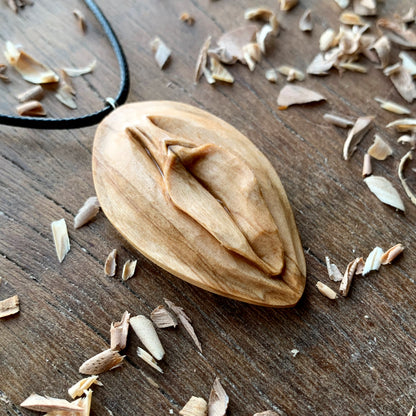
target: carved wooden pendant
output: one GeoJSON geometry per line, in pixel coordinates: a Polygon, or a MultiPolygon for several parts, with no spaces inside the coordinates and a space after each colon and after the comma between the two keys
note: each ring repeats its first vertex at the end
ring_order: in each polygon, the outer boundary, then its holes
{"type": "Polygon", "coordinates": [[[303,293],[306,273],[303,251],[294,219],[284,188],[271,164],[252,142],[229,124],[207,112],[183,103],[162,101],[127,104],[117,109],[102,121],[96,132],[93,153],[93,173],[96,191],[101,207],[110,221],[127,240],[144,255],[164,269],[190,283],[215,293],[246,302],[265,306],[286,307],[295,305],[303,293]]]}

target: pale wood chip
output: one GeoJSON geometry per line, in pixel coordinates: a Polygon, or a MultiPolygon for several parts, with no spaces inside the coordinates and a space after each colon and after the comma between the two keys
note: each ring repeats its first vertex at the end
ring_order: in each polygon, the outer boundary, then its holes
{"type": "Polygon", "coordinates": [[[19,105],[15,107],[17,112],[20,116],[41,117],[46,116],[46,113],[42,105],[39,101],[35,100],[30,100],[19,105]]]}
{"type": "Polygon", "coordinates": [[[416,131],[416,118],[407,118],[403,119],[399,119],[392,122],[386,125],[387,128],[394,127],[395,127],[397,131],[401,132],[410,131],[416,131]]]}
{"type": "Polygon", "coordinates": [[[368,154],[372,157],[378,160],[384,160],[389,156],[393,155],[393,150],[389,144],[382,138],[377,134],[375,134],[374,138],[374,142],[370,147],[368,150],[368,154]]]}
{"type": "Polygon", "coordinates": [[[104,271],[105,275],[111,277],[115,276],[117,265],[116,259],[117,257],[117,249],[113,249],[107,257],[107,258],[104,265],[104,271]]]}
{"type": "Polygon", "coordinates": [[[63,70],[68,76],[73,77],[77,77],[91,73],[95,68],[97,62],[95,58],[91,63],[84,67],[76,68],[71,67],[67,67],[63,68],[63,70]]]}
{"type": "Polygon", "coordinates": [[[352,128],[349,132],[346,140],[343,147],[343,156],[344,160],[348,160],[355,151],[358,145],[362,139],[371,127],[373,122],[374,118],[373,116],[367,116],[363,117],[359,117],[352,128]]]}
{"type": "Polygon", "coordinates": [[[328,256],[325,257],[328,274],[329,277],[332,281],[337,282],[341,281],[343,277],[342,273],[341,273],[336,265],[330,262],[330,260],[328,256]]]}
{"type": "Polygon", "coordinates": [[[261,59],[261,51],[260,46],[256,43],[253,42],[248,44],[243,47],[243,55],[247,65],[252,72],[255,69],[256,63],[260,61],[261,59]]]}
{"type": "Polygon", "coordinates": [[[299,29],[304,32],[308,32],[312,31],[313,27],[313,23],[312,18],[311,9],[306,9],[299,21],[299,29]]]}
{"type": "Polygon", "coordinates": [[[48,397],[41,396],[37,394],[32,394],[24,401],[19,406],[35,411],[40,412],[48,412],[56,410],[69,411],[76,414],[80,414],[84,412],[83,407],[69,402],[67,400],[48,397]]]}
{"type": "Polygon", "coordinates": [[[160,360],[164,357],[165,352],[155,329],[152,323],[153,322],[143,315],[138,315],[130,318],[130,324],[133,330],[150,353],[156,360],[160,360]]]}
{"type": "Polygon", "coordinates": [[[100,205],[97,196],[93,196],[88,198],[80,209],[74,219],[74,228],[77,229],[81,227],[94,219],[97,215],[100,209],[100,205]]]}
{"type": "Polygon", "coordinates": [[[0,318],[2,318],[10,316],[15,314],[19,312],[20,309],[19,304],[19,299],[17,295],[15,295],[2,301],[0,301],[0,318]]]}
{"type": "Polygon", "coordinates": [[[336,292],[328,286],[323,283],[319,281],[316,284],[316,286],[319,292],[325,296],[332,300],[336,299],[338,296],[336,292]]]}
{"type": "Polygon", "coordinates": [[[352,62],[340,62],[338,65],[339,69],[340,68],[354,72],[363,73],[367,73],[367,68],[363,65],[352,62]]]}
{"type": "Polygon", "coordinates": [[[56,252],[59,262],[62,262],[70,249],[70,245],[68,233],[66,224],[65,219],[61,219],[51,223],[51,226],[56,252]]]}
{"type": "Polygon", "coordinates": [[[394,72],[390,73],[389,77],[391,81],[395,87],[397,91],[407,102],[411,103],[416,97],[416,85],[411,74],[401,65],[399,64],[397,68],[394,72]]]}
{"type": "Polygon", "coordinates": [[[406,115],[410,114],[411,112],[409,109],[401,105],[394,102],[377,97],[373,98],[380,104],[380,107],[387,111],[397,114],[406,115]]]}
{"type": "Polygon", "coordinates": [[[363,259],[361,258],[356,258],[356,259],[349,263],[347,267],[340,285],[339,291],[342,296],[347,296],[354,276],[356,273],[357,267],[359,263],[363,261],[363,259]]]}
{"type": "Polygon", "coordinates": [[[279,0],[280,4],[280,10],[283,11],[288,11],[298,4],[298,0],[279,0]]]}
{"type": "Polygon", "coordinates": [[[110,350],[112,349],[108,349],[94,356],[86,361],[80,366],[79,371],[82,374],[92,375],[96,375],[119,367],[124,359],[124,356],[122,356],[116,351],[110,350]]]}
{"type": "Polygon", "coordinates": [[[382,68],[384,68],[388,66],[390,62],[390,59],[391,47],[389,38],[386,36],[381,36],[371,47],[370,49],[374,50],[379,60],[381,69],[382,68]]]}
{"type": "Polygon", "coordinates": [[[17,97],[18,101],[22,103],[27,101],[34,100],[40,100],[44,95],[44,90],[41,85],[37,85],[17,95],[17,97]]]}
{"type": "Polygon", "coordinates": [[[157,37],[152,40],[150,44],[152,51],[153,51],[155,60],[160,69],[163,69],[167,63],[171,55],[171,51],[165,43],[158,37],[157,37]]]}
{"type": "Polygon", "coordinates": [[[265,54],[266,52],[266,46],[268,42],[269,37],[274,34],[274,30],[272,26],[269,24],[264,24],[261,29],[257,32],[256,37],[257,44],[258,44],[262,53],[265,54]]]}
{"type": "Polygon", "coordinates": [[[346,25],[363,26],[366,24],[361,18],[358,14],[347,11],[345,11],[340,15],[339,19],[341,23],[346,25]]]}
{"type": "Polygon", "coordinates": [[[204,42],[199,52],[197,60],[195,69],[194,82],[197,83],[201,77],[205,67],[206,69],[207,59],[207,53],[211,43],[211,36],[209,36],[204,42]]]}
{"type": "Polygon", "coordinates": [[[135,271],[137,263],[137,260],[128,260],[124,263],[122,273],[122,279],[123,281],[127,281],[129,279],[134,276],[135,271]]]}
{"type": "Polygon", "coordinates": [[[393,186],[390,181],[385,178],[380,176],[376,176],[372,175],[364,179],[364,181],[367,185],[372,193],[382,202],[404,212],[405,208],[400,196],[396,189],[393,186]]]}
{"type": "Polygon", "coordinates": [[[15,13],[19,12],[18,11],[17,5],[15,1],[16,0],[7,0],[8,5],[11,10],[15,13]]]}
{"type": "Polygon", "coordinates": [[[205,416],[207,415],[208,407],[207,403],[205,399],[193,396],[192,396],[181,410],[179,411],[179,415],[184,416],[205,416]]]}
{"type": "Polygon", "coordinates": [[[61,76],[59,86],[55,96],[60,102],[66,106],[71,109],[77,109],[77,104],[75,98],[76,93],[69,76],[65,71],[66,70],[61,70],[60,73],[61,76]]]}
{"type": "Polygon", "coordinates": [[[362,176],[364,178],[370,176],[372,173],[372,167],[371,156],[367,153],[366,152],[363,159],[362,176]]]}
{"type": "MultiPolygon", "coordinates": [[[[231,74],[220,62],[216,57],[212,56],[210,56],[210,68],[211,74],[214,79],[218,81],[224,81],[222,82],[232,83],[234,82],[234,78],[231,74]]],[[[246,63],[245,59],[243,63],[246,63]]]]}
{"type": "Polygon", "coordinates": [[[412,406],[407,416],[413,416],[414,410],[414,406],[412,406]]]}
{"type": "Polygon", "coordinates": [[[244,18],[247,20],[252,20],[256,19],[261,20],[268,22],[272,16],[276,14],[270,9],[265,7],[259,6],[261,7],[254,7],[246,9],[244,13],[244,18]]]}
{"type": "Polygon", "coordinates": [[[319,101],[326,100],[326,98],[320,94],[316,92],[306,88],[294,85],[285,85],[281,90],[277,99],[277,103],[281,111],[292,105],[302,104],[306,104],[319,101]]]}
{"type": "Polygon", "coordinates": [[[110,337],[111,341],[110,344],[112,350],[119,351],[123,350],[126,346],[129,326],[130,317],[130,313],[126,310],[123,314],[120,322],[115,322],[111,324],[110,333],[110,337]]]}
{"type": "Polygon", "coordinates": [[[212,76],[211,72],[208,68],[204,68],[203,71],[204,76],[207,82],[211,85],[216,83],[216,81],[212,76]]]}
{"type": "Polygon", "coordinates": [[[364,267],[362,273],[363,276],[367,275],[370,271],[378,271],[381,265],[381,257],[383,253],[383,249],[379,247],[375,247],[368,256],[365,262],[364,267]]]}
{"type": "Polygon", "coordinates": [[[193,327],[191,324],[191,320],[185,313],[182,307],[177,307],[174,303],[170,301],[165,298],[164,300],[165,302],[171,310],[175,313],[182,324],[193,340],[196,346],[197,346],[201,353],[202,353],[202,348],[200,343],[197,337],[193,327]]]}
{"type": "Polygon", "coordinates": [[[338,43],[337,36],[336,32],[331,28],[327,28],[321,35],[319,41],[319,46],[321,51],[324,52],[333,47],[338,43]]]}
{"type": "Polygon", "coordinates": [[[399,57],[402,61],[402,66],[414,77],[416,74],[416,62],[407,52],[403,51],[399,52],[399,57]]]}
{"type": "Polygon", "coordinates": [[[73,12],[73,14],[77,21],[80,29],[83,34],[85,34],[87,30],[87,25],[85,15],[78,9],[74,9],[73,12]]]}
{"type": "Polygon", "coordinates": [[[270,82],[273,83],[277,83],[277,81],[278,77],[277,72],[274,68],[269,68],[271,69],[266,70],[265,75],[266,79],[270,82]]]}
{"type": "MultiPolygon", "coordinates": [[[[397,17],[401,22],[406,23],[411,23],[416,22],[416,8],[414,7],[410,7],[409,9],[404,15],[397,17]]],[[[395,17],[396,19],[396,16],[395,17]]]]}
{"type": "Polygon", "coordinates": [[[341,116],[334,114],[327,113],[325,114],[324,114],[323,118],[330,123],[338,127],[345,128],[349,128],[353,126],[354,122],[351,120],[343,116],[341,116]]]}
{"type": "Polygon", "coordinates": [[[295,80],[302,81],[305,79],[305,74],[300,70],[296,68],[286,65],[282,65],[277,68],[278,72],[286,76],[288,82],[295,81],[295,80]]]}
{"type": "Polygon", "coordinates": [[[403,144],[410,144],[412,150],[416,148],[416,132],[415,132],[411,135],[402,135],[402,136],[398,138],[397,142],[403,144]]]}
{"type": "Polygon", "coordinates": [[[400,243],[392,247],[382,254],[380,260],[382,265],[384,265],[391,264],[394,259],[403,252],[405,247],[400,243]]]}
{"type": "Polygon", "coordinates": [[[408,161],[412,160],[413,156],[413,150],[411,150],[408,152],[401,158],[398,169],[398,175],[402,185],[407,195],[413,204],[416,205],[416,194],[412,191],[407,183],[404,173],[405,167],[408,161]]]}
{"type": "Polygon", "coordinates": [[[102,384],[98,379],[98,375],[92,375],[92,376],[79,380],[79,381],[68,389],[68,393],[72,399],[76,399],[75,398],[83,395],[86,389],[87,391],[91,385],[96,384],[102,386],[102,384]]]}
{"type": "Polygon", "coordinates": [[[163,371],[158,365],[156,361],[151,354],[144,350],[140,347],[138,347],[137,350],[137,354],[139,358],[140,358],[152,367],[161,373],[163,373],[163,371]]]}
{"type": "Polygon", "coordinates": [[[317,54],[309,65],[306,72],[312,75],[318,75],[322,76],[324,75],[328,75],[328,71],[333,67],[338,59],[338,53],[340,52],[332,53],[328,52],[328,54],[321,53],[317,54]]]}
{"type": "Polygon", "coordinates": [[[208,402],[208,416],[224,416],[226,413],[229,401],[229,398],[221,384],[218,376],[214,381],[210,394],[208,402]]]}
{"type": "Polygon", "coordinates": [[[156,327],[159,328],[176,327],[178,323],[176,318],[162,305],[160,305],[152,311],[150,315],[150,317],[156,327]]]}
{"type": "Polygon", "coordinates": [[[416,32],[412,30],[407,28],[406,24],[403,23],[396,20],[392,20],[385,18],[380,18],[377,22],[377,27],[381,29],[390,39],[394,43],[406,48],[416,48],[416,32]]]}
{"type": "Polygon", "coordinates": [[[187,12],[183,12],[180,16],[180,20],[187,24],[188,26],[192,26],[195,22],[195,21],[194,17],[187,12]]]}
{"type": "Polygon", "coordinates": [[[355,13],[361,16],[373,16],[377,14],[377,4],[376,0],[353,0],[353,9],[355,13]]]}

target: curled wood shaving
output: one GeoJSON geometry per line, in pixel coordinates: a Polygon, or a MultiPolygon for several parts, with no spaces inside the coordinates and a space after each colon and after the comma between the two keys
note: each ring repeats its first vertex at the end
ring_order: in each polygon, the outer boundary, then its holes
{"type": "Polygon", "coordinates": [[[398,92],[407,102],[411,103],[416,97],[416,85],[411,75],[403,66],[399,64],[393,72],[388,75],[393,84],[398,92]]]}
{"type": "Polygon", "coordinates": [[[377,27],[384,31],[391,41],[403,47],[410,48],[416,48],[416,33],[410,29],[408,29],[404,23],[398,21],[392,20],[386,18],[382,18],[377,21],[377,27]]]}
{"type": "Polygon", "coordinates": [[[234,82],[234,78],[231,74],[220,62],[216,57],[212,56],[210,56],[210,69],[212,77],[214,80],[221,81],[229,83],[233,83],[234,82]]]}
{"type": "Polygon", "coordinates": [[[328,286],[323,283],[319,281],[316,284],[316,286],[320,293],[332,300],[336,299],[338,296],[336,292],[328,286]]]}
{"type": "Polygon", "coordinates": [[[266,24],[257,32],[256,37],[257,44],[258,44],[262,53],[265,54],[266,52],[266,47],[268,39],[274,32],[273,28],[270,24],[266,24]]]}
{"type": "Polygon", "coordinates": [[[281,111],[292,105],[301,104],[305,104],[319,101],[326,100],[326,98],[320,94],[316,92],[306,88],[298,86],[292,85],[286,85],[281,90],[277,99],[277,103],[281,111]]]}
{"type": "Polygon", "coordinates": [[[271,69],[266,70],[265,75],[266,79],[270,82],[273,83],[277,83],[277,81],[278,77],[277,72],[274,68],[269,68],[271,69]]]}
{"type": "Polygon", "coordinates": [[[349,132],[346,140],[343,147],[343,156],[344,160],[348,160],[356,150],[358,145],[362,139],[371,127],[373,122],[374,118],[373,116],[367,116],[363,117],[359,117],[352,128],[349,132]]]}
{"type": "Polygon", "coordinates": [[[390,59],[391,47],[389,38],[386,36],[381,36],[370,48],[370,49],[375,51],[379,60],[381,69],[382,68],[384,68],[388,66],[390,62],[390,59]]]}
{"type": "Polygon", "coordinates": [[[174,303],[170,301],[165,298],[164,300],[165,302],[168,306],[177,316],[179,320],[182,324],[191,337],[195,344],[197,346],[201,353],[202,353],[202,348],[200,343],[197,337],[193,327],[190,319],[185,313],[182,307],[177,307],[174,303]]]}
{"type": "Polygon", "coordinates": [[[279,0],[280,2],[280,10],[283,11],[288,11],[292,9],[292,8],[298,4],[298,0],[279,0]]]}
{"type": "Polygon", "coordinates": [[[337,54],[333,54],[328,57],[327,54],[318,53],[314,58],[307,68],[307,73],[314,75],[327,75],[329,70],[333,67],[336,62],[338,58],[337,54]]]}
{"type": "Polygon", "coordinates": [[[343,116],[336,115],[334,114],[333,114],[328,113],[324,114],[323,118],[330,123],[338,127],[345,128],[349,128],[353,126],[354,122],[343,116]]]}
{"type": "Polygon", "coordinates": [[[125,311],[122,317],[120,322],[116,322],[111,324],[110,333],[110,338],[111,340],[110,345],[112,350],[119,351],[123,350],[126,346],[129,326],[130,320],[130,313],[127,311],[125,311]]]}
{"type": "Polygon", "coordinates": [[[2,301],[0,301],[0,318],[4,318],[15,314],[19,312],[20,309],[19,304],[19,299],[17,295],[15,295],[2,301]]]}
{"type": "Polygon", "coordinates": [[[193,396],[192,396],[182,409],[179,411],[179,415],[184,416],[205,416],[207,415],[208,407],[207,403],[205,399],[193,396]]]}
{"type": "Polygon", "coordinates": [[[362,273],[363,276],[367,275],[370,271],[378,271],[381,265],[381,257],[383,253],[383,249],[379,247],[375,247],[368,256],[365,262],[364,267],[362,273]]]}
{"type": "Polygon", "coordinates": [[[192,26],[195,22],[195,18],[187,12],[183,12],[180,16],[180,20],[185,23],[189,26],[192,26]]]}
{"type": "Polygon", "coordinates": [[[379,176],[370,176],[364,179],[364,181],[367,185],[372,193],[382,202],[404,212],[405,208],[400,196],[396,189],[393,186],[390,181],[383,177],[379,176]]]}
{"type": "Polygon", "coordinates": [[[247,20],[252,20],[256,19],[266,21],[266,22],[270,21],[270,18],[276,14],[272,11],[272,10],[265,7],[251,7],[253,8],[246,9],[244,13],[244,18],[247,20]]]}
{"type": "Polygon", "coordinates": [[[110,350],[112,349],[108,349],[94,356],[86,361],[80,366],[79,371],[81,374],[94,375],[100,374],[107,371],[114,369],[120,366],[125,356],[121,356],[117,351],[110,350]]]}
{"type": "Polygon", "coordinates": [[[14,67],[22,76],[27,81],[35,84],[52,83],[58,82],[59,78],[57,74],[22,50],[20,50],[11,42],[7,40],[6,47],[5,56],[10,65],[14,67]]]}
{"type": "Polygon", "coordinates": [[[379,103],[380,103],[380,107],[387,111],[397,114],[409,115],[412,112],[407,108],[401,105],[394,102],[377,97],[373,98],[379,103]]]}
{"type": "Polygon", "coordinates": [[[116,264],[117,253],[117,249],[113,249],[107,257],[107,258],[104,265],[104,272],[106,276],[112,277],[115,275],[116,271],[117,263],[116,264]]]}
{"type": "Polygon", "coordinates": [[[261,59],[261,51],[260,46],[256,43],[253,42],[248,44],[243,47],[243,55],[247,65],[252,72],[255,69],[256,63],[260,61],[261,59]]]}
{"type": "Polygon", "coordinates": [[[353,0],[353,7],[354,13],[355,13],[361,16],[373,16],[377,14],[377,4],[376,0],[353,0]]]}
{"type": "Polygon", "coordinates": [[[363,160],[362,177],[364,178],[370,176],[372,173],[372,169],[371,156],[367,153],[365,153],[363,160]]]}
{"type": "Polygon", "coordinates": [[[44,91],[42,87],[43,86],[37,85],[17,95],[17,97],[18,101],[23,103],[24,102],[31,100],[40,100],[44,95],[44,91]]]}
{"type": "Polygon", "coordinates": [[[412,160],[413,156],[413,150],[411,150],[408,152],[401,158],[398,169],[398,175],[402,185],[407,195],[411,201],[412,203],[416,205],[416,194],[412,191],[407,183],[404,173],[405,167],[408,161],[412,160]]]}
{"type": "Polygon", "coordinates": [[[212,77],[212,73],[211,72],[208,68],[204,68],[203,71],[204,76],[208,83],[211,85],[216,83],[216,80],[212,77]]]}
{"type": "Polygon", "coordinates": [[[69,108],[76,109],[77,105],[74,97],[75,97],[76,93],[71,81],[67,73],[63,70],[60,71],[61,76],[59,85],[58,90],[54,96],[63,104],[69,108]]]}
{"type": "Polygon", "coordinates": [[[305,79],[305,74],[301,71],[300,70],[290,66],[284,65],[281,66],[276,69],[280,73],[286,76],[288,81],[290,82],[295,80],[302,81],[305,79]]]}
{"type": "Polygon", "coordinates": [[[158,360],[162,359],[165,353],[165,352],[159,338],[151,320],[146,317],[142,315],[140,315],[130,318],[130,324],[132,328],[143,344],[154,358],[158,360]]]}
{"type": "Polygon", "coordinates": [[[74,9],[73,12],[73,14],[78,23],[80,29],[83,34],[85,34],[87,30],[87,25],[86,21],[85,16],[79,9],[74,9]]]}
{"type": "Polygon", "coordinates": [[[156,327],[159,328],[176,327],[178,323],[176,318],[162,305],[160,305],[152,311],[150,315],[150,317],[156,327]]]}
{"type": "Polygon", "coordinates": [[[97,62],[95,58],[91,63],[84,67],[76,68],[71,67],[67,67],[63,68],[63,70],[68,76],[72,77],[76,77],[80,76],[85,75],[92,72],[95,68],[97,62]]]}
{"type": "Polygon", "coordinates": [[[403,51],[399,52],[399,57],[402,61],[402,67],[406,69],[412,76],[416,76],[416,62],[407,52],[403,51]]]}
{"type": "Polygon", "coordinates": [[[163,373],[163,371],[158,365],[156,361],[152,356],[152,355],[147,352],[140,347],[138,347],[137,350],[137,354],[139,358],[140,358],[152,367],[154,368],[161,373],[163,373]]]}
{"type": "Polygon", "coordinates": [[[361,18],[358,14],[347,11],[346,11],[341,14],[339,19],[341,23],[346,25],[363,26],[366,24],[361,18]]]}
{"type": "Polygon", "coordinates": [[[310,9],[306,9],[299,21],[299,29],[304,32],[308,32],[312,31],[313,27],[312,16],[311,11],[310,9]]]}
{"type": "Polygon", "coordinates": [[[399,119],[387,124],[386,128],[394,127],[398,132],[415,131],[416,131],[416,118],[406,118],[404,119],[399,119]]]}
{"type": "Polygon", "coordinates": [[[25,116],[38,117],[46,116],[46,113],[42,105],[39,101],[35,100],[31,100],[18,105],[16,108],[17,113],[21,116],[25,116]]]}
{"type": "Polygon", "coordinates": [[[360,262],[364,262],[362,258],[356,258],[356,259],[349,263],[345,272],[342,280],[340,286],[339,291],[342,296],[347,296],[354,276],[356,273],[357,267],[360,262]]]}
{"type": "Polygon", "coordinates": [[[374,142],[370,147],[368,150],[368,154],[372,157],[378,160],[384,160],[389,156],[393,154],[393,150],[389,144],[377,134],[375,134],[374,138],[374,142]]]}
{"type": "Polygon", "coordinates": [[[341,273],[336,265],[330,262],[330,260],[328,256],[325,257],[327,268],[329,278],[335,282],[341,281],[343,277],[342,273],[341,273]]]}
{"type": "Polygon", "coordinates": [[[102,384],[98,379],[98,375],[92,375],[92,376],[85,378],[82,379],[68,389],[68,393],[72,399],[76,399],[75,398],[83,395],[85,390],[88,390],[91,385],[96,384],[102,386],[102,384]]]}
{"type": "Polygon", "coordinates": [[[196,64],[194,76],[194,82],[197,83],[201,77],[205,68],[206,68],[207,60],[207,53],[211,43],[211,36],[209,36],[204,42],[199,52],[196,64]]]}
{"type": "Polygon", "coordinates": [[[68,233],[66,224],[65,219],[61,219],[51,223],[51,226],[56,252],[59,262],[62,262],[70,249],[70,245],[68,233]]]}
{"type": "Polygon", "coordinates": [[[128,260],[124,263],[122,273],[122,279],[123,281],[127,281],[129,279],[134,276],[135,270],[136,270],[137,260],[128,260]]]}
{"type": "Polygon", "coordinates": [[[31,410],[39,412],[62,411],[70,411],[75,414],[79,414],[83,413],[84,409],[80,406],[69,402],[67,400],[48,397],[41,396],[37,394],[32,394],[24,401],[19,405],[25,408],[31,410]]]}
{"type": "Polygon", "coordinates": [[[327,28],[321,35],[319,41],[319,47],[322,52],[324,52],[333,47],[337,45],[338,41],[336,33],[332,28],[327,28]]]}
{"type": "Polygon", "coordinates": [[[390,248],[384,253],[381,256],[380,260],[382,265],[384,265],[391,264],[394,259],[403,252],[405,247],[400,243],[390,248]]]}
{"type": "Polygon", "coordinates": [[[221,384],[218,376],[214,381],[210,394],[208,402],[208,416],[224,416],[226,413],[229,401],[229,398],[221,384]]]}
{"type": "Polygon", "coordinates": [[[79,210],[77,214],[74,219],[74,228],[77,229],[81,227],[89,222],[95,218],[99,211],[100,205],[97,196],[92,196],[87,199],[84,204],[79,210]]]}
{"type": "Polygon", "coordinates": [[[397,141],[402,144],[410,144],[412,149],[415,149],[416,147],[416,133],[411,134],[413,135],[404,135],[400,137],[397,141]]]}
{"type": "Polygon", "coordinates": [[[155,60],[160,69],[163,69],[167,63],[171,55],[171,51],[163,41],[158,37],[157,37],[152,40],[150,44],[152,51],[153,51],[155,60]]]}

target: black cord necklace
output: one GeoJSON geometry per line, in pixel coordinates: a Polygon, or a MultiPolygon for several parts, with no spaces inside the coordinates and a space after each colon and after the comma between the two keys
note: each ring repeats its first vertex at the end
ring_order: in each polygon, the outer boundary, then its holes
{"type": "Polygon", "coordinates": [[[119,91],[115,99],[107,99],[107,104],[103,109],[83,116],[71,118],[46,118],[26,117],[0,114],[0,124],[18,127],[38,129],[73,129],[85,127],[97,124],[116,107],[122,104],[126,101],[128,95],[130,83],[128,66],[126,58],[122,48],[110,24],[100,9],[93,0],[83,0],[94,15],[102,27],[115,53],[119,65],[120,75],[120,86],[119,91]]]}

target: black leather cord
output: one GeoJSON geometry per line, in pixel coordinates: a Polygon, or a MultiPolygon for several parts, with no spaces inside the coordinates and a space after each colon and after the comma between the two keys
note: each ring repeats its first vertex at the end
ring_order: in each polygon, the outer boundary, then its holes
{"type": "Polygon", "coordinates": [[[94,125],[98,123],[117,106],[123,104],[126,100],[128,95],[130,84],[128,65],[124,52],[110,24],[100,9],[93,0],[83,0],[94,15],[102,27],[115,53],[119,65],[120,75],[120,86],[118,94],[116,98],[107,101],[107,105],[101,110],[83,116],[72,118],[63,118],[59,119],[51,118],[25,117],[21,116],[7,115],[0,114],[0,124],[18,127],[38,129],[74,129],[94,125]]]}

